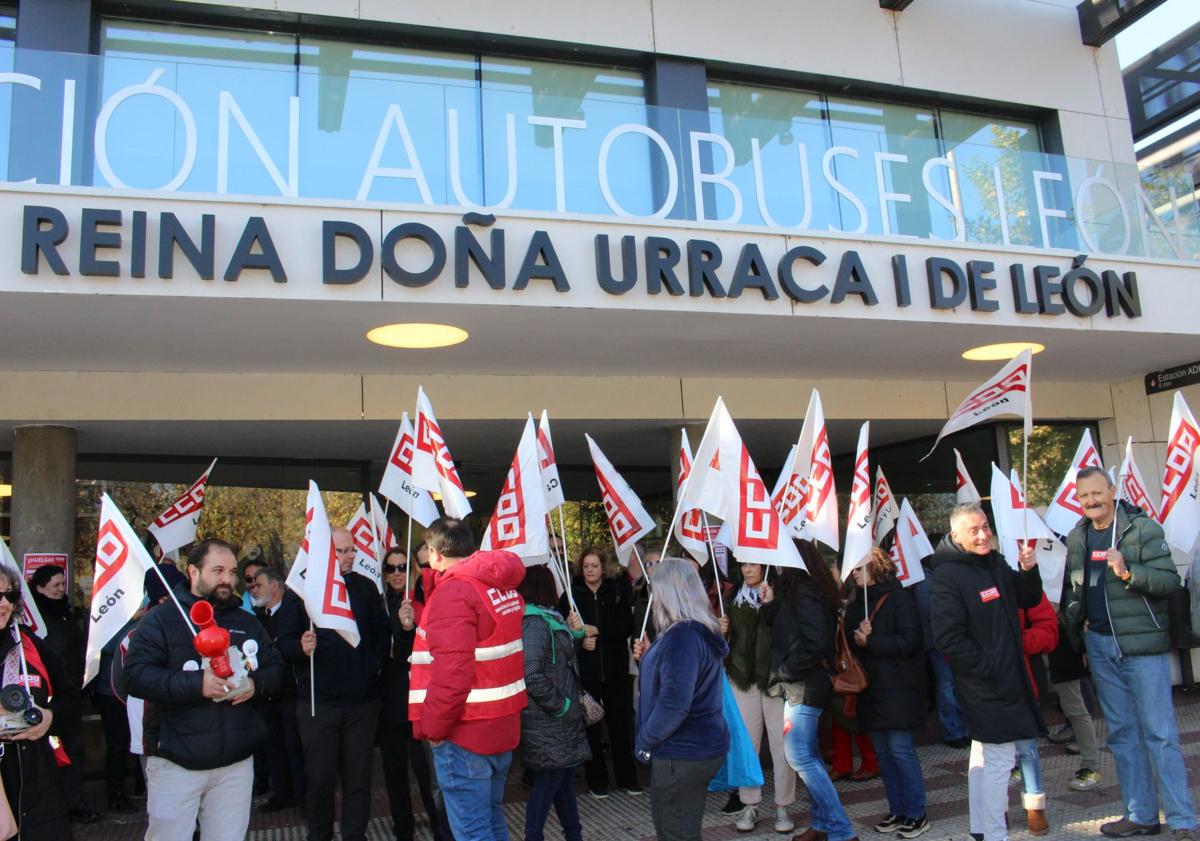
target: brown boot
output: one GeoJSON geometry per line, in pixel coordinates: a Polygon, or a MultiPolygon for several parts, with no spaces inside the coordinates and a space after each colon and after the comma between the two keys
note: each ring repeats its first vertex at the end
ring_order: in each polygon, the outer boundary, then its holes
{"type": "Polygon", "coordinates": [[[1043,809],[1026,809],[1027,821],[1027,829],[1030,834],[1036,836],[1040,836],[1048,834],[1049,830],[1049,826],[1043,809]]]}

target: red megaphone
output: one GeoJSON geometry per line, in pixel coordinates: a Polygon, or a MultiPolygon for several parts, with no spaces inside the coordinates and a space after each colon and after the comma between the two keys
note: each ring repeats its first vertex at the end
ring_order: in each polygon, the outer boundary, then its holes
{"type": "Polygon", "coordinates": [[[230,634],[227,630],[215,624],[212,604],[206,601],[196,601],[190,609],[190,618],[200,629],[194,638],[194,647],[200,655],[209,659],[211,668],[214,674],[223,679],[231,677],[233,672],[227,652],[230,644],[230,634]]]}

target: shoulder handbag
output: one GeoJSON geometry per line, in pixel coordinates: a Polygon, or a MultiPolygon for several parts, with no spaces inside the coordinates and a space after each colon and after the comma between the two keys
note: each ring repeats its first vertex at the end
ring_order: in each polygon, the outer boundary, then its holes
{"type": "MultiPolygon", "coordinates": [[[[866,689],[869,682],[866,672],[858,658],[854,654],[848,642],[844,614],[838,617],[837,628],[835,660],[832,678],[832,687],[834,692],[841,695],[858,695],[866,689]]],[[[878,611],[890,594],[885,594],[876,604],[867,620],[873,622],[878,611]]]]}

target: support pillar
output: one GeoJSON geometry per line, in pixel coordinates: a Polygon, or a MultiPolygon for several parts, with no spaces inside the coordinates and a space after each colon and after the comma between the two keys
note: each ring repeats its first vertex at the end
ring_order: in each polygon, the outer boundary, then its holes
{"type": "Polygon", "coordinates": [[[15,428],[12,458],[12,481],[13,491],[11,513],[13,553],[21,564],[26,553],[62,553],[68,557],[67,574],[69,592],[73,581],[74,563],[76,506],[76,469],[77,433],[73,427],[30,425],[15,428]]]}

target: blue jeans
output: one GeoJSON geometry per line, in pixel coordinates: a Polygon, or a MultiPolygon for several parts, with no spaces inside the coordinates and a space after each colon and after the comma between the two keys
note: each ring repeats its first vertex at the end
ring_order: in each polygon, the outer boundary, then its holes
{"type": "Polygon", "coordinates": [[[1045,803],[1042,773],[1037,739],[1016,740],[1015,745],[1016,757],[1022,776],[1024,794],[1023,803],[1025,809],[1045,809],[1045,803]]]}
{"type": "Polygon", "coordinates": [[[491,755],[477,754],[446,740],[432,749],[437,779],[442,792],[448,819],[456,841],[508,841],[509,836],[502,808],[504,790],[512,759],[512,751],[491,755]]]}
{"type": "Polygon", "coordinates": [[[1158,823],[1160,793],[1167,822],[1172,829],[1196,828],[1197,823],[1182,755],[1173,705],[1168,655],[1121,656],[1114,636],[1086,631],[1085,644],[1093,681],[1108,727],[1108,745],[1114,758],[1127,818],[1141,824],[1158,823]]]}
{"type": "Polygon", "coordinates": [[[809,791],[811,803],[811,825],[813,829],[827,834],[829,841],[846,841],[856,835],[821,759],[818,743],[817,730],[822,709],[803,705],[793,705],[785,700],[784,711],[784,746],[787,762],[799,775],[809,791]]]}
{"type": "Polygon", "coordinates": [[[907,730],[876,730],[868,733],[876,753],[891,815],[916,819],[925,815],[926,793],[921,766],[913,745],[912,731],[907,730]]]}
{"type": "Polygon", "coordinates": [[[544,826],[553,805],[567,841],[582,841],[582,829],[578,812],[575,787],[575,768],[532,770],[532,788],[526,804],[525,831],[525,841],[543,841],[544,826]]]}
{"type": "Polygon", "coordinates": [[[959,709],[951,671],[945,657],[935,649],[929,649],[927,653],[934,674],[936,690],[935,694],[938,716],[944,742],[967,737],[966,729],[959,709]]]}

